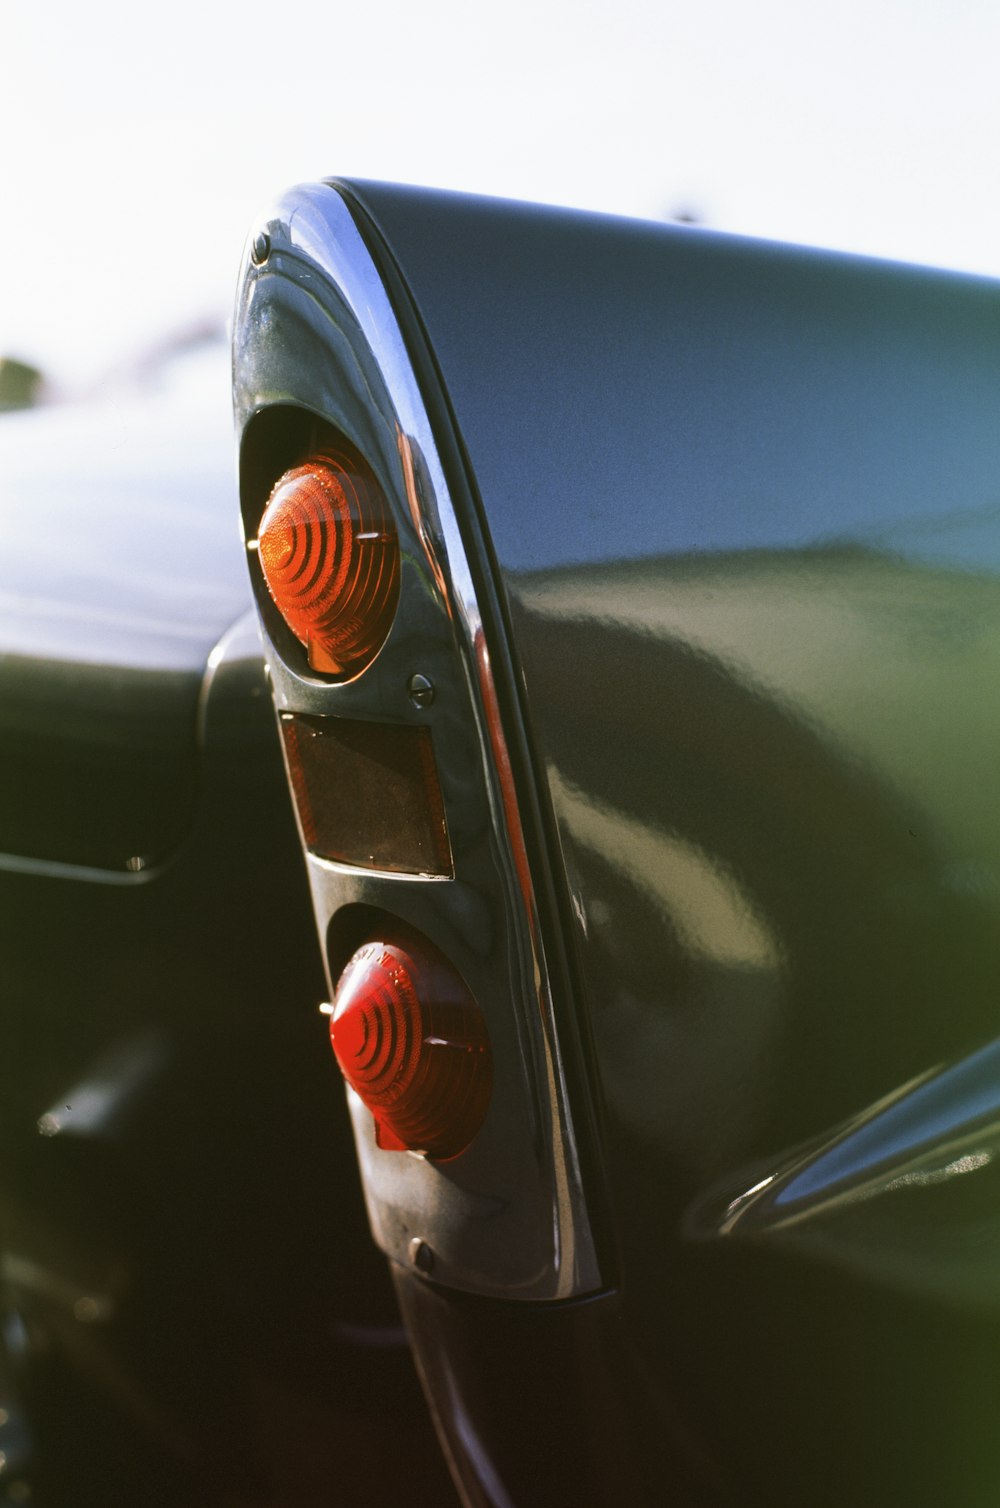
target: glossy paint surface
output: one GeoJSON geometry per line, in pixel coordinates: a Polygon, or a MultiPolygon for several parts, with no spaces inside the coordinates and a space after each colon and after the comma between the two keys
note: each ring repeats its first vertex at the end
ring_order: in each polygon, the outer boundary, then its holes
{"type": "Polygon", "coordinates": [[[458,426],[489,527],[523,675],[536,760],[566,872],[564,918],[576,960],[577,1001],[590,1027],[621,1266],[623,1373],[646,1376],[664,1419],[660,1469],[701,1487],[678,1488],[681,1501],[989,1504],[1000,1476],[996,1318],[997,999],[1000,994],[1000,422],[1000,291],[988,282],[666,228],[363,185],[355,190],[405,276],[446,392],[438,420],[458,426]]]}

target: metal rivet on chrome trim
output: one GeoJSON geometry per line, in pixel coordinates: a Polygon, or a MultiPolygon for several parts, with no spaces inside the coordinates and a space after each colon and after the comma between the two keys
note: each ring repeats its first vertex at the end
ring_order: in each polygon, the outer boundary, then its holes
{"type": "Polygon", "coordinates": [[[430,679],[423,674],[415,673],[410,678],[408,684],[408,693],[411,700],[416,707],[421,708],[429,707],[433,703],[435,696],[435,688],[430,679]]]}

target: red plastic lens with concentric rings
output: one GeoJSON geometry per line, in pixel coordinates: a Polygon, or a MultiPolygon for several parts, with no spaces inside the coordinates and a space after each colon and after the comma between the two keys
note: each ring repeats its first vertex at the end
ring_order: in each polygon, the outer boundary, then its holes
{"type": "Polygon", "coordinates": [[[374,1116],[377,1144],[385,1150],[416,1150],[436,1159],[451,1159],[465,1150],[478,1132],[488,1109],[492,1087],[492,1055],[484,1018],[459,973],[425,939],[408,938],[396,942],[372,941],[356,950],[338,981],[330,1030],[332,1044],[343,1074],[374,1116]]]}
{"type": "Polygon", "coordinates": [[[375,658],[389,633],[399,597],[400,556],[397,534],[385,496],[369,465],[347,445],[322,451],[286,471],[275,484],[259,525],[257,547],[266,585],[282,617],[306,649],[311,667],[334,675],[358,674],[375,658]]]}

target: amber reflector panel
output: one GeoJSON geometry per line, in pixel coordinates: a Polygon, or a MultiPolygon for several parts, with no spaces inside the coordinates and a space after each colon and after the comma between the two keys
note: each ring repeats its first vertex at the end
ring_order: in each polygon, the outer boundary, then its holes
{"type": "Polygon", "coordinates": [[[317,856],[366,868],[450,877],[454,872],[430,729],[285,713],[280,717],[292,789],[307,848],[317,856]]]}
{"type": "Polygon", "coordinates": [[[382,1149],[418,1151],[440,1160],[456,1157],[471,1143],[486,1116],[492,1089],[492,1056],[484,1019],[459,973],[427,940],[407,935],[394,940],[368,942],[351,957],[338,982],[330,1028],[331,1041],[342,1072],[374,1116],[377,1142],[382,1149]]]}
{"type": "Polygon", "coordinates": [[[376,657],[390,630],[399,597],[400,561],[398,539],[387,501],[370,467],[358,453],[346,446],[318,453],[283,474],[273,488],[258,529],[257,550],[266,585],[282,617],[306,649],[310,666],[337,675],[356,675],[376,657]]]}

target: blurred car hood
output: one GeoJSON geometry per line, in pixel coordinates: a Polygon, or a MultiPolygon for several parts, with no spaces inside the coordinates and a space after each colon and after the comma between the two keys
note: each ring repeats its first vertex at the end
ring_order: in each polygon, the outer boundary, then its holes
{"type": "Polygon", "coordinates": [[[249,591],[236,535],[231,428],[225,367],[201,365],[195,379],[153,395],[124,392],[99,402],[55,407],[5,416],[0,428],[0,854],[138,874],[175,847],[190,820],[195,797],[198,694],[208,656],[229,625],[249,607],[249,591]]]}

